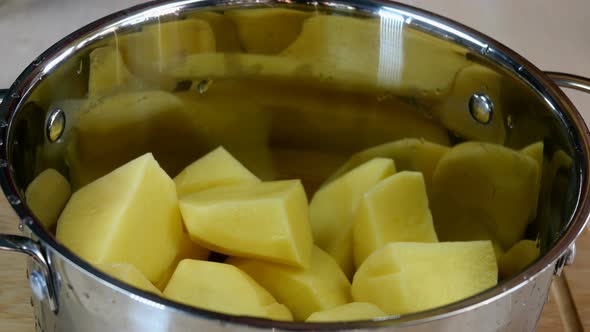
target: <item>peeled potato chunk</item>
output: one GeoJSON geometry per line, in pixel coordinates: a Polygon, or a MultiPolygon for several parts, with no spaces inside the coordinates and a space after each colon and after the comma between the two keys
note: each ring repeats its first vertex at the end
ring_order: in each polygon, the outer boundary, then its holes
{"type": "Polygon", "coordinates": [[[110,173],[75,192],[67,204],[58,221],[56,236],[61,243],[82,258],[94,264],[125,263],[134,265],[152,282],[157,282],[171,264],[178,253],[183,232],[174,183],[160,167],[152,155],[148,153],[118,168],[110,173]]]}
{"type": "Polygon", "coordinates": [[[88,98],[96,98],[108,95],[118,90],[127,88],[131,89],[140,87],[141,83],[134,75],[130,73],[118,49],[114,46],[105,46],[93,50],[89,56],[90,64],[88,84],[88,98]]]}
{"type": "Polygon", "coordinates": [[[169,299],[200,308],[229,314],[259,317],[280,320],[291,321],[292,317],[289,310],[275,300],[271,294],[245,273],[232,265],[222,263],[185,259],[179,263],[163,293],[169,299]]]}
{"type": "Polygon", "coordinates": [[[389,315],[396,315],[410,313],[430,309],[466,298],[496,285],[498,271],[493,247],[491,241],[474,241],[470,242],[421,243],[391,243],[376,251],[368,257],[355,274],[352,286],[352,296],[355,301],[374,303],[389,315]]]}
{"type": "Polygon", "coordinates": [[[245,51],[250,53],[269,54],[276,54],[282,51],[294,41],[300,33],[303,20],[309,16],[309,13],[297,10],[278,8],[262,8],[260,9],[243,9],[226,11],[225,16],[229,17],[234,23],[237,29],[239,39],[242,46],[245,51]]]}
{"type": "Polygon", "coordinates": [[[285,181],[266,182],[220,187],[198,192],[181,197],[179,205],[188,232],[193,240],[214,251],[233,256],[257,258],[300,267],[309,266],[312,247],[312,236],[309,224],[307,198],[300,180],[283,180],[285,181]]]}
{"type": "Polygon", "coordinates": [[[40,173],[29,185],[25,193],[26,202],[28,206],[38,219],[45,229],[50,229],[54,227],[62,211],[66,205],[71,195],[71,188],[69,183],[57,170],[49,168],[40,173]]]}
{"type": "Polygon", "coordinates": [[[160,291],[134,266],[130,264],[118,264],[99,264],[95,265],[96,268],[111,276],[137,288],[160,295],[162,295],[160,291]]]}
{"type": "Polygon", "coordinates": [[[360,201],[355,217],[353,232],[354,265],[358,268],[369,255],[376,250],[391,242],[437,242],[437,236],[434,229],[432,217],[428,204],[428,200],[423,177],[421,173],[404,171],[395,174],[383,180],[365,193],[360,201]]]}
{"type": "Polygon", "coordinates": [[[359,201],[363,194],[383,179],[395,173],[395,165],[391,159],[381,158],[375,158],[351,170],[332,182],[318,190],[311,201],[309,208],[311,225],[315,244],[334,257],[348,278],[352,278],[354,271],[352,240],[352,232],[355,212],[359,201]]]}
{"type": "Polygon", "coordinates": [[[379,157],[394,159],[397,171],[417,171],[423,174],[428,189],[431,186],[432,176],[439,161],[445,153],[449,151],[449,147],[421,139],[413,138],[407,138],[383,144],[359,152],[355,154],[342,166],[333,174],[327,182],[329,182],[351,169],[371,159],[379,157]]]}
{"type": "Polygon", "coordinates": [[[536,185],[532,194],[536,198],[533,210],[531,212],[530,221],[535,220],[537,213],[538,203],[541,187],[543,174],[544,154],[543,156],[544,148],[544,142],[537,142],[527,146],[520,151],[524,154],[527,155],[535,160],[538,166],[538,172],[537,176],[536,185]]]}
{"type": "Polygon", "coordinates": [[[271,293],[279,301],[287,306],[291,311],[295,320],[303,321],[313,312],[327,309],[350,302],[350,283],[332,257],[314,246],[311,257],[311,263],[309,268],[303,269],[258,260],[232,257],[228,259],[227,263],[234,265],[249,275],[271,293]]]}
{"type": "Polygon", "coordinates": [[[367,320],[388,315],[372,303],[362,302],[352,302],[340,306],[325,310],[312,313],[306,320],[306,322],[333,322],[344,321],[367,320]]]}
{"type": "Polygon", "coordinates": [[[188,166],[179,174],[174,179],[176,186],[178,195],[181,196],[195,192],[219,186],[241,184],[257,183],[261,181],[221,146],[217,148],[188,166]]]}
{"type": "Polygon", "coordinates": [[[480,142],[466,142],[455,146],[439,161],[433,177],[431,207],[438,236],[443,241],[482,239],[473,237],[465,238],[456,238],[460,235],[470,235],[464,229],[474,227],[478,232],[473,231],[473,236],[487,233],[488,237],[483,239],[492,239],[498,242],[505,250],[509,248],[523,237],[525,229],[536,206],[537,197],[530,191],[536,187],[539,169],[536,161],[524,154],[500,145],[480,142]]]}
{"type": "Polygon", "coordinates": [[[522,240],[517,243],[500,257],[498,264],[500,276],[502,278],[508,278],[518,273],[530,264],[532,263],[539,257],[540,251],[535,240],[522,240]]]}
{"type": "Polygon", "coordinates": [[[184,234],[181,240],[178,254],[168,269],[162,276],[155,285],[158,289],[163,290],[166,286],[180,261],[187,259],[201,260],[205,260],[209,257],[210,251],[207,249],[202,247],[191,240],[188,234],[184,234]]]}

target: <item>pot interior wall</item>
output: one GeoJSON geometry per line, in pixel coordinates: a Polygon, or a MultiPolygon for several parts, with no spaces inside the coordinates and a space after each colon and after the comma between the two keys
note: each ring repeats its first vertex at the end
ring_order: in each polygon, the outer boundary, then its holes
{"type": "MultiPolygon", "coordinates": [[[[66,176],[77,189],[141,154],[151,151],[170,176],[174,176],[187,165],[220,144],[263,180],[301,178],[309,196],[354,153],[384,143],[410,137],[450,147],[465,141],[490,142],[518,150],[538,141],[544,142],[542,178],[536,219],[530,221],[523,236],[540,242],[542,252],[549,248],[565,227],[575,206],[578,186],[575,158],[569,133],[562,120],[522,81],[485,58],[485,52],[475,52],[411,28],[397,15],[385,12],[378,16],[354,16],[351,12],[290,7],[235,9],[210,9],[186,10],[159,17],[149,17],[142,24],[122,25],[90,43],[60,63],[31,90],[14,119],[10,142],[15,176],[22,191],[43,170],[53,167],[66,176]],[[46,134],[47,119],[57,109],[62,110],[67,121],[60,139],[52,143],[46,134]],[[481,110],[472,98],[475,93],[488,97],[494,107],[491,116],[481,110]]],[[[469,224],[478,225],[477,199],[486,200],[485,196],[469,198],[475,209],[465,211],[469,224]]],[[[413,170],[416,165],[397,164],[398,168],[413,170]]],[[[475,234],[469,239],[486,238],[485,234],[475,234]]]]}

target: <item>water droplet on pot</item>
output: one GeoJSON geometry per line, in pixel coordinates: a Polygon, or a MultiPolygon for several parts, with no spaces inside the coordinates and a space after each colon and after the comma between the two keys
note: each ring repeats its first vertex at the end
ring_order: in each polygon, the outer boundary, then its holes
{"type": "Polygon", "coordinates": [[[36,59],[32,62],[33,67],[34,65],[35,67],[40,65],[42,61],[42,58],[38,58],[36,59]]]}
{"type": "Polygon", "coordinates": [[[8,127],[8,124],[6,120],[4,119],[0,119],[0,128],[3,128],[8,127]]]}
{"type": "Polygon", "coordinates": [[[6,160],[0,159],[0,168],[3,168],[8,167],[8,162],[6,160]]]}
{"type": "Polygon", "coordinates": [[[506,125],[508,128],[513,129],[514,127],[514,121],[512,115],[508,115],[506,119],[506,125]]]}
{"type": "Polygon", "coordinates": [[[199,93],[204,94],[209,89],[213,82],[213,80],[209,79],[204,79],[206,80],[202,80],[197,84],[196,88],[199,93]]]}
{"type": "Polygon", "coordinates": [[[20,198],[14,195],[8,195],[7,198],[8,202],[13,205],[17,205],[21,203],[20,198]]]}
{"type": "Polygon", "coordinates": [[[20,98],[20,94],[16,93],[18,92],[14,92],[11,94],[11,98],[16,99],[20,98]]]}
{"type": "Polygon", "coordinates": [[[81,60],[78,68],[76,72],[77,75],[81,75],[83,71],[83,60],[81,60]]]}
{"type": "Polygon", "coordinates": [[[480,50],[481,54],[486,55],[488,52],[489,54],[490,48],[488,44],[485,44],[485,46],[484,44],[480,50]]]}
{"type": "Polygon", "coordinates": [[[18,226],[18,228],[20,232],[24,232],[24,224],[23,220],[20,220],[18,226]]]}
{"type": "Polygon", "coordinates": [[[24,224],[24,225],[29,226],[31,226],[32,225],[34,221],[32,217],[26,216],[28,217],[24,217],[22,220],[24,224]]]}

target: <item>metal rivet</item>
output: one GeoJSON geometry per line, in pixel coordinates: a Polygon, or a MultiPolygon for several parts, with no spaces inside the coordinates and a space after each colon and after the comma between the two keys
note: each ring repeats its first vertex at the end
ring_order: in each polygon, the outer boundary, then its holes
{"type": "Polygon", "coordinates": [[[46,122],[46,136],[48,140],[52,143],[58,141],[61,137],[65,129],[66,122],[65,113],[59,108],[52,111],[49,115],[46,122]]]}
{"type": "Polygon", "coordinates": [[[480,93],[476,93],[471,96],[468,104],[470,113],[473,118],[478,122],[482,124],[487,124],[491,122],[493,115],[493,110],[494,106],[491,100],[487,95],[480,93]]]}

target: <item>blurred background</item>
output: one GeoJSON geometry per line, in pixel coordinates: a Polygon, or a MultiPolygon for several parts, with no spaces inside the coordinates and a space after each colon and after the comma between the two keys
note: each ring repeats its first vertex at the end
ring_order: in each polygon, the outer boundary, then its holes
{"type": "MultiPolygon", "coordinates": [[[[543,70],[567,72],[590,77],[590,0],[523,0],[519,1],[505,0],[486,1],[482,0],[400,0],[400,2],[425,9],[453,19],[492,37],[516,51],[543,70]]],[[[108,14],[144,2],[140,0],[0,0],[0,88],[8,88],[24,68],[39,54],[63,37],[84,25],[108,14]]],[[[0,331],[33,331],[34,323],[29,304],[30,293],[25,277],[24,257],[0,252],[0,331]]],[[[574,299],[554,299],[545,311],[539,331],[568,331],[562,322],[567,315],[567,305],[577,307],[584,327],[590,330],[590,284],[586,279],[590,272],[590,233],[586,233],[585,252],[579,243],[576,265],[565,272],[574,299]],[[555,300],[565,304],[558,307],[555,300]]],[[[0,232],[16,233],[17,220],[1,196],[0,201],[0,232]]],[[[588,122],[590,121],[590,97],[579,93],[568,92],[588,122]]]]}

